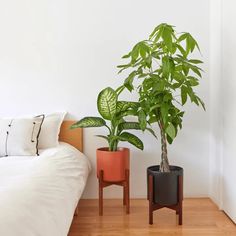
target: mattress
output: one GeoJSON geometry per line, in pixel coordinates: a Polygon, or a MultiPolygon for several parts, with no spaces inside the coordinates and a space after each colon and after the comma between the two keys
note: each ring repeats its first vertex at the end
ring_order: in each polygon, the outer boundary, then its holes
{"type": "Polygon", "coordinates": [[[40,156],[36,157],[26,156],[16,156],[0,158],[0,235],[9,236],[67,236],[73,217],[75,209],[86,184],[87,178],[91,168],[90,164],[87,157],[69,144],[61,143],[58,147],[44,150],[40,150],[40,156]]]}

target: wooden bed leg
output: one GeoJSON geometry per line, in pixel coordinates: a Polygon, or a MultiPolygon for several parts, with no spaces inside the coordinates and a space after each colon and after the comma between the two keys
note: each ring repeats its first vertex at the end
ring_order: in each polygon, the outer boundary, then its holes
{"type": "Polygon", "coordinates": [[[103,170],[101,170],[99,174],[99,215],[102,216],[103,214],[103,170]]]}
{"type": "Polygon", "coordinates": [[[78,216],[78,204],[77,204],[74,214],[74,216],[78,216]]]}
{"type": "Polygon", "coordinates": [[[149,175],[148,178],[149,178],[148,191],[149,207],[149,224],[151,224],[152,226],[153,222],[153,205],[152,207],[153,203],[153,176],[149,175]]]}

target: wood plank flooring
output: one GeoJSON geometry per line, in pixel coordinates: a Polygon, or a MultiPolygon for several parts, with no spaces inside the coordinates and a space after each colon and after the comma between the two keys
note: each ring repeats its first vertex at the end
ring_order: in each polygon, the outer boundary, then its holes
{"type": "Polygon", "coordinates": [[[197,199],[185,199],[183,203],[183,226],[178,226],[175,212],[169,209],[162,209],[154,212],[154,225],[148,225],[148,200],[131,200],[131,215],[125,215],[125,209],[122,205],[122,200],[104,200],[104,216],[98,216],[98,200],[81,200],[79,204],[79,215],[74,217],[68,236],[148,236],[200,236],[236,236],[236,226],[223,212],[218,210],[217,206],[209,199],[205,198],[201,198],[197,199]]]}

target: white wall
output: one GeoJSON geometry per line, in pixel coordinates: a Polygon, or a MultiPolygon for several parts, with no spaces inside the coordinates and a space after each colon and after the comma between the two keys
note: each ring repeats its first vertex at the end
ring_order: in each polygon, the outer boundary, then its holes
{"type": "Polygon", "coordinates": [[[232,219],[236,224],[236,189],[235,187],[236,173],[235,169],[236,165],[236,143],[235,139],[236,123],[236,107],[235,103],[236,99],[236,69],[235,71],[236,63],[236,18],[235,14],[236,2],[232,0],[222,1],[222,81],[221,85],[222,89],[221,94],[224,96],[221,96],[223,101],[221,109],[223,116],[223,125],[222,134],[224,148],[223,149],[222,182],[222,208],[232,219]]]}
{"type": "Polygon", "coordinates": [[[235,169],[236,163],[235,152],[236,154],[235,137],[235,133],[236,127],[235,123],[236,117],[236,110],[235,105],[236,95],[235,91],[236,85],[235,74],[236,56],[236,34],[235,30],[236,25],[235,20],[235,11],[236,3],[232,0],[211,0],[210,9],[211,9],[210,26],[210,96],[210,170],[210,187],[209,192],[211,197],[221,209],[225,211],[231,218],[236,223],[236,191],[235,184],[236,174],[235,169]]]}
{"type": "MultiPolygon", "coordinates": [[[[112,1],[108,0],[95,1],[69,0],[20,0],[0,1],[0,27],[1,31],[0,44],[0,79],[1,83],[0,102],[0,116],[6,116],[28,114],[34,114],[59,110],[67,110],[69,114],[68,118],[80,118],[86,115],[96,115],[96,98],[99,91],[106,86],[116,86],[123,81],[118,79],[116,66],[121,62],[120,57],[129,50],[134,43],[147,37],[154,27],[161,22],[166,22],[176,25],[178,31],[190,31],[198,41],[202,50],[205,71],[204,78],[198,91],[208,107],[209,101],[208,61],[209,57],[209,2],[205,0],[185,0],[173,1],[149,0],[145,1],[131,0],[112,1]]],[[[171,164],[182,165],[185,170],[185,196],[207,196],[209,185],[209,111],[204,112],[199,108],[187,105],[183,128],[175,142],[169,149],[169,156],[171,164]]],[[[146,168],[151,165],[159,163],[160,151],[160,144],[149,135],[142,135],[146,149],[143,153],[132,148],[131,173],[131,197],[144,197],[146,193],[146,168]]],[[[85,131],[85,152],[95,168],[95,149],[106,144],[93,136],[103,130],[91,129],[85,131]]],[[[84,197],[97,198],[97,183],[94,170],[88,182],[84,197]]],[[[121,190],[115,187],[111,187],[104,192],[107,197],[121,197],[121,190]]],[[[132,97],[128,93],[125,98],[132,97]]]]}
{"type": "Polygon", "coordinates": [[[210,161],[209,165],[210,177],[209,194],[216,204],[221,207],[222,198],[221,194],[222,172],[222,162],[223,148],[222,129],[222,125],[223,113],[221,112],[222,100],[223,97],[221,92],[222,86],[222,0],[211,0],[210,3],[210,61],[209,65],[210,85],[210,146],[210,161]]]}

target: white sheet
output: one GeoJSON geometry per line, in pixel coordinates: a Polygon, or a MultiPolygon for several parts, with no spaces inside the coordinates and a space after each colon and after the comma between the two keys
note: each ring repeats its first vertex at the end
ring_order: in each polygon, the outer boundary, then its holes
{"type": "Polygon", "coordinates": [[[39,157],[8,157],[0,158],[0,236],[67,236],[76,206],[85,186],[88,175],[90,171],[90,164],[86,156],[85,156],[69,144],[61,143],[59,147],[41,150],[39,157]]]}

